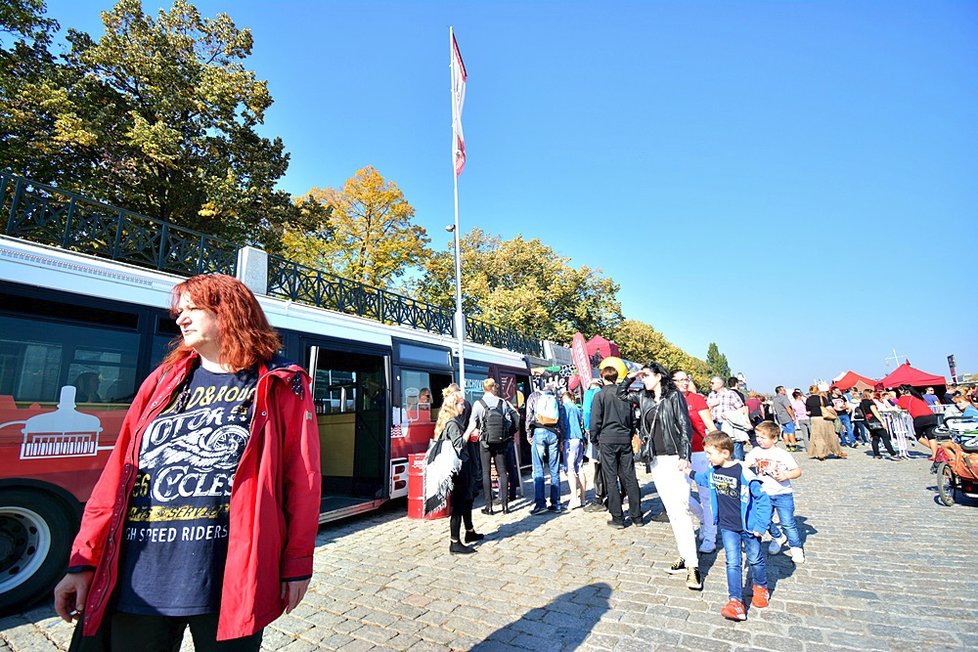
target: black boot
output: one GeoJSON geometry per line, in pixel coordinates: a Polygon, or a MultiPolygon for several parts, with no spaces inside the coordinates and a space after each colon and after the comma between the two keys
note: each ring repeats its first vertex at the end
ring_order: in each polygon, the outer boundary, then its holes
{"type": "Polygon", "coordinates": [[[472,543],[476,541],[480,541],[485,538],[485,534],[478,533],[473,530],[471,531],[466,531],[464,536],[464,540],[466,544],[472,543]]]}
{"type": "Polygon", "coordinates": [[[481,510],[483,514],[489,515],[493,515],[494,513],[493,507],[491,502],[489,502],[481,510]]]}
{"type": "Polygon", "coordinates": [[[450,554],[471,554],[477,551],[473,548],[465,545],[460,542],[452,541],[450,544],[450,554]]]}

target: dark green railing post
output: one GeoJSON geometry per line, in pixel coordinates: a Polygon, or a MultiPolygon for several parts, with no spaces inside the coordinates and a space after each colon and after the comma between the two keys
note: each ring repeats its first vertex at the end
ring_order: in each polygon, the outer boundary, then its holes
{"type": "Polygon", "coordinates": [[[204,262],[206,242],[206,237],[204,234],[200,234],[198,241],[198,252],[196,266],[196,274],[202,274],[204,270],[204,262]]]}
{"type": "Polygon", "coordinates": [[[22,177],[17,177],[15,183],[15,187],[8,219],[6,233],[11,234],[14,228],[17,206],[21,199],[25,181],[22,177]]]}
{"type": "Polygon", "coordinates": [[[72,222],[76,202],[74,196],[69,198],[68,209],[66,215],[63,239],[63,247],[67,249],[70,242],[70,238],[72,222]]]}
{"type": "Polygon", "coordinates": [[[123,209],[119,209],[117,213],[116,226],[111,258],[116,261],[119,257],[119,249],[121,244],[121,240],[124,227],[124,218],[125,212],[123,209]]]}
{"type": "Polygon", "coordinates": [[[164,222],[162,226],[160,244],[158,250],[156,265],[156,269],[159,271],[163,271],[164,258],[166,245],[168,238],[168,224],[164,222]]]}

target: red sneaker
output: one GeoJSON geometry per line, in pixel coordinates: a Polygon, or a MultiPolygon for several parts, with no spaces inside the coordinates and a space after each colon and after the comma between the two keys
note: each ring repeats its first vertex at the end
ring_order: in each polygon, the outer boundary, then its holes
{"type": "Polygon", "coordinates": [[[755,584],[753,587],[753,596],[751,602],[751,606],[759,608],[763,608],[769,606],[769,592],[767,588],[755,584]]]}
{"type": "Polygon", "coordinates": [[[734,599],[730,599],[726,605],[721,611],[721,615],[725,618],[736,621],[745,621],[747,618],[743,603],[741,601],[734,599]]]}

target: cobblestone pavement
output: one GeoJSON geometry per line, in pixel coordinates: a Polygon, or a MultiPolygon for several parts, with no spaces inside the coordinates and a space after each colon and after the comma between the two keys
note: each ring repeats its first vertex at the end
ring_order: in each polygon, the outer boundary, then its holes
{"type": "MultiPolygon", "coordinates": [[[[978,538],[978,500],[948,508],[937,504],[929,462],[919,458],[903,462],[875,461],[861,448],[847,460],[813,461],[796,454],[805,475],[795,482],[797,509],[806,542],[807,563],[795,567],[785,554],[768,559],[772,603],[766,610],[750,609],[746,623],[727,622],[718,614],[726,599],[723,551],[701,558],[706,588],[701,594],[685,589],[684,578],[662,572],[676,556],[670,525],[655,522],[619,531],[606,526],[607,514],[575,512],[531,517],[526,500],[512,515],[475,516],[477,528],[488,535],[476,555],[457,557],[448,555],[447,519],[431,522],[407,520],[402,506],[320,529],[313,582],[304,604],[266,629],[263,649],[296,652],[318,649],[477,650],[743,650],[978,650],[978,590],[970,560],[978,538]]],[[[0,652],[67,649],[72,627],[57,619],[48,603],[0,621],[0,652]]],[[[647,475],[640,471],[645,512],[662,509],[647,475]]]]}

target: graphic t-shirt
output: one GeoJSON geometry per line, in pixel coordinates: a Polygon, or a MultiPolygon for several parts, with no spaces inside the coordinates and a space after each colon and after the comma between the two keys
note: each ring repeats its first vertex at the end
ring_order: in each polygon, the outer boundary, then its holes
{"type": "Polygon", "coordinates": [[[717,494],[718,528],[739,532],[744,530],[743,521],[741,513],[741,466],[739,462],[727,467],[715,467],[712,482],[717,494]]]}
{"type": "Polygon", "coordinates": [[[880,423],[872,409],[875,405],[871,399],[861,399],[860,404],[860,408],[864,415],[865,420],[868,422],[880,423]]]}
{"type": "Polygon", "coordinates": [[[766,449],[756,445],[745,456],[746,463],[751,467],[756,460],[756,473],[761,480],[763,490],[770,496],[793,493],[792,486],[790,480],[780,481],[776,480],[774,476],[780,472],[792,470],[798,468],[798,464],[790,453],[776,446],[766,449]]]}
{"type": "Polygon", "coordinates": [[[151,422],[142,436],[137,479],[130,498],[121,551],[118,608],[121,612],[151,615],[184,616],[218,612],[227,550],[231,490],[238,465],[249,438],[257,372],[215,373],[199,367],[193,371],[184,400],[178,399],[151,422]]]}

